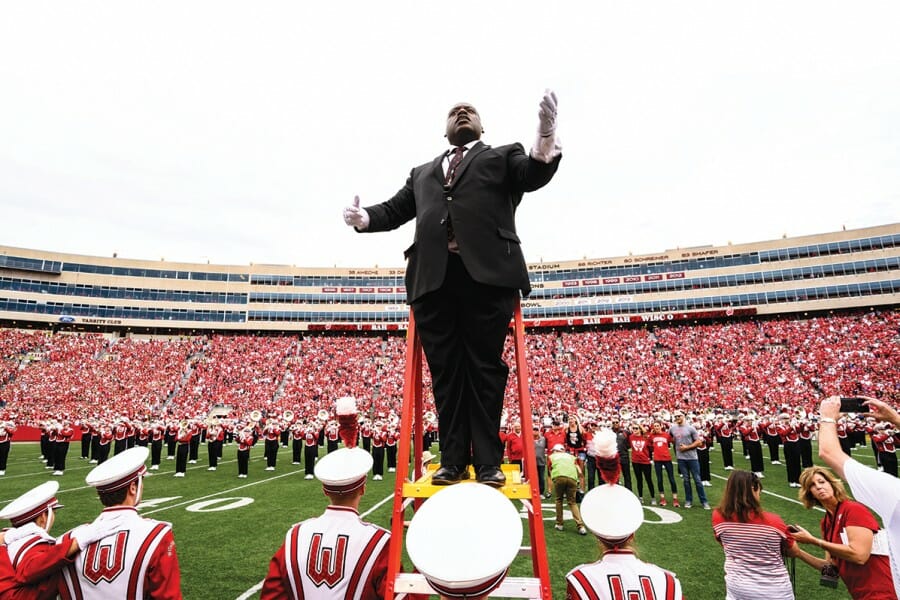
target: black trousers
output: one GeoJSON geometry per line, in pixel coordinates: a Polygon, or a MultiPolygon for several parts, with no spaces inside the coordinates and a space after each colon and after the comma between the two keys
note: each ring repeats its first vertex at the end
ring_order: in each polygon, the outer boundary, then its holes
{"type": "Polygon", "coordinates": [[[190,443],[178,443],[176,454],[176,467],[175,471],[178,473],[184,473],[186,472],[190,443]]]}
{"type": "Polygon", "coordinates": [[[86,459],[89,457],[90,453],[91,441],[92,437],[90,433],[83,433],[81,440],[81,458],[86,459]]]}
{"type": "Polygon", "coordinates": [[[108,459],[111,447],[110,443],[98,443],[97,458],[98,464],[102,464],[104,462],[108,459]]]}
{"type": "Polygon", "coordinates": [[[8,457],[10,449],[11,443],[9,440],[4,442],[0,442],[0,471],[5,471],[7,466],[8,457]]]}
{"type": "MultiPolygon", "coordinates": [[[[631,468],[628,454],[620,453],[620,463],[622,476],[621,477],[623,485],[630,491],[632,491],[631,468]]],[[[602,484],[602,481],[598,482],[602,484]]]]}
{"type": "Polygon", "coordinates": [[[70,443],[68,442],[57,442],[54,451],[54,469],[57,471],[64,471],[66,467],[66,459],[70,443]]]}
{"type": "Polygon", "coordinates": [[[880,452],[880,464],[882,465],[884,472],[896,477],[898,476],[898,460],[896,454],[893,452],[880,452]]]}
{"type": "Polygon", "coordinates": [[[198,460],[200,441],[200,434],[196,434],[191,437],[189,452],[189,459],[192,461],[196,461],[198,460]]]}
{"type": "Polygon", "coordinates": [[[471,278],[458,255],[450,252],[445,277],[442,287],[412,302],[412,311],[432,377],[434,401],[437,409],[442,464],[451,465],[501,465],[504,445],[499,438],[501,410],[509,369],[501,357],[518,290],[481,284],[471,278]]]}
{"type": "Polygon", "coordinates": [[[643,500],[643,493],[644,481],[646,480],[651,500],[655,498],[655,492],[652,480],[651,470],[651,466],[649,463],[645,464],[639,463],[631,463],[634,470],[638,492],[637,496],[643,500]]]}
{"type": "Polygon", "coordinates": [[[722,455],[723,463],[723,467],[733,467],[734,462],[733,459],[733,437],[721,437],[719,440],[720,448],[722,455]]]}
{"type": "Polygon", "coordinates": [[[237,453],[237,459],[239,475],[247,475],[248,473],[249,459],[250,449],[244,450],[239,449],[237,453]]]}
{"type": "Polygon", "coordinates": [[[267,467],[275,467],[276,465],[278,449],[280,444],[278,439],[270,440],[266,439],[264,443],[267,467]]]}
{"type": "Polygon", "coordinates": [[[222,449],[222,441],[207,441],[208,457],[208,462],[210,467],[217,467],[218,460],[220,457],[222,449]]]}
{"type": "Polygon", "coordinates": [[[798,440],[794,442],[788,441],[784,441],[784,450],[787,476],[788,483],[799,483],[799,478],[801,471],[800,445],[798,440]]]}
{"type": "Polygon", "coordinates": [[[159,465],[161,460],[162,448],[163,443],[162,439],[158,440],[153,440],[150,445],[151,451],[151,465],[159,465]]]}
{"type": "Polygon", "coordinates": [[[746,446],[749,453],[750,461],[750,470],[754,472],[764,472],[764,467],[762,447],[761,441],[747,441],[746,446]]]}
{"type": "Polygon", "coordinates": [[[303,448],[304,442],[302,439],[292,439],[292,462],[297,464],[301,464],[302,458],[303,448]]]}
{"type": "Polygon", "coordinates": [[[770,435],[766,434],[765,439],[769,449],[770,461],[780,461],[779,454],[780,436],[776,435],[770,435]]]}
{"type": "Polygon", "coordinates": [[[397,465],[397,444],[393,445],[386,445],[386,451],[387,465],[389,469],[396,469],[397,465]]]}
{"type": "Polygon", "coordinates": [[[117,455],[127,449],[127,441],[124,437],[123,439],[114,439],[114,455],[117,455]]]}
{"type": "Polygon", "coordinates": [[[710,456],[710,452],[709,448],[702,449],[698,448],[697,451],[698,459],[700,467],[700,475],[701,481],[711,481],[710,456]]]}
{"type": "Polygon", "coordinates": [[[801,438],[799,442],[800,446],[801,465],[804,469],[813,466],[812,449],[811,439],[807,439],[801,438]]]}
{"type": "Polygon", "coordinates": [[[314,466],[318,456],[318,447],[317,443],[312,445],[306,445],[304,448],[304,471],[306,475],[314,475],[314,466]]]}
{"type": "Polygon", "coordinates": [[[373,475],[383,476],[384,468],[384,446],[373,446],[371,452],[373,459],[373,475]]]}

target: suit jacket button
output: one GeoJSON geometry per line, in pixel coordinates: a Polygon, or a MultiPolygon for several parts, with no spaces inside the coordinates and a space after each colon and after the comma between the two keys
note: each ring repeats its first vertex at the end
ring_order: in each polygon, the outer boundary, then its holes
{"type": "Polygon", "coordinates": [[[448,202],[452,202],[453,198],[452,196],[448,196],[447,199],[448,202]]]}

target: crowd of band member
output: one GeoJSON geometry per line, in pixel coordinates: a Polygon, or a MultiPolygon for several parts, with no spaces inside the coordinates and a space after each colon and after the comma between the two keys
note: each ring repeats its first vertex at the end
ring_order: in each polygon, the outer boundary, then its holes
{"type": "MultiPolygon", "coordinates": [[[[83,419],[54,419],[33,423],[16,423],[8,413],[0,417],[0,476],[5,474],[11,441],[20,425],[39,427],[41,458],[53,476],[62,476],[72,458],[69,448],[74,439],[81,459],[97,465],[128,448],[141,445],[150,448],[150,470],[158,470],[163,460],[175,461],[175,477],[184,477],[188,466],[199,463],[201,446],[206,446],[207,471],[217,471],[225,445],[237,445],[237,477],[248,478],[251,448],[262,447],[267,472],[276,470],[280,449],[293,466],[304,466],[306,479],[313,479],[313,467],[322,450],[329,454],[340,446],[337,421],[327,410],[302,414],[289,410],[268,415],[258,410],[242,416],[226,412],[214,417],[199,415],[165,418],[96,417],[83,419]]],[[[799,488],[799,472],[813,464],[812,442],[818,423],[804,409],[782,406],[761,414],[753,409],[726,411],[717,409],[685,413],[687,423],[695,427],[705,442],[698,450],[702,482],[710,485],[710,450],[717,447],[723,470],[733,470],[735,451],[748,459],[751,471],[764,478],[767,465],[784,465],[788,485],[799,488]]],[[[620,457],[629,464],[623,471],[623,483],[631,490],[633,474],[639,497],[646,486],[654,503],[655,489],[663,487],[662,471],[666,469],[671,488],[675,487],[671,471],[671,439],[665,439],[674,420],[671,411],[665,409],[648,414],[626,409],[611,409],[596,414],[577,409],[570,414],[534,415],[535,437],[545,440],[538,450],[538,468],[555,444],[560,443],[584,465],[580,486],[583,492],[595,486],[596,474],[588,457],[588,442],[599,427],[610,427],[620,435],[620,457]],[[650,472],[656,468],[656,487],[650,472]]],[[[879,469],[898,476],[896,449],[900,442],[900,433],[889,425],[854,415],[842,415],[837,427],[842,448],[849,455],[854,448],[870,445],[879,469]]],[[[400,418],[387,414],[374,418],[360,417],[360,446],[373,455],[373,479],[377,481],[396,468],[400,418]]],[[[516,418],[511,414],[500,433],[508,462],[521,464],[525,439],[516,418]]],[[[424,427],[426,449],[437,440],[437,428],[433,413],[426,412],[424,427]]]]}
{"type": "MultiPolygon", "coordinates": [[[[221,417],[199,416],[166,419],[156,418],[141,419],[128,417],[48,420],[35,423],[24,423],[40,430],[40,458],[53,476],[64,476],[67,460],[71,462],[70,447],[73,442],[80,451],[79,459],[94,464],[100,464],[129,448],[137,446],[149,447],[150,453],[150,471],[158,471],[163,460],[175,461],[174,477],[185,477],[188,465],[197,464],[201,459],[201,447],[206,446],[207,471],[217,471],[225,445],[237,445],[237,477],[248,478],[251,448],[262,447],[267,471],[276,470],[280,450],[284,449],[282,456],[289,456],[292,466],[304,466],[306,479],[313,479],[314,465],[323,449],[327,454],[339,448],[338,422],[326,409],[301,418],[288,409],[282,413],[266,415],[259,410],[242,417],[226,414],[221,417]]],[[[386,472],[396,471],[399,434],[399,417],[360,419],[360,446],[373,455],[373,480],[382,480],[386,472]]],[[[0,476],[5,475],[12,440],[19,426],[7,415],[0,423],[0,476]]],[[[425,434],[429,445],[437,439],[436,421],[432,418],[425,425],[425,434]]]]}

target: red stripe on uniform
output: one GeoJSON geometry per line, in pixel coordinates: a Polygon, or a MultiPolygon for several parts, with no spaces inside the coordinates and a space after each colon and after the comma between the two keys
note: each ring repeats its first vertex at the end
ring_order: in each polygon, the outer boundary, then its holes
{"type": "MultiPolygon", "coordinates": [[[[163,532],[166,527],[162,522],[153,528],[150,533],[144,540],[139,548],[129,576],[128,591],[127,598],[137,598],[137,582],[142,569],[142,565],[149,548],[152,544],[163,532]]],[[[124,552],[124,548],[120,551],[124,552]]]]}
{"type": "Polygon", "coordinates": [[[666,600],[675,600],[675,596],[676,588],[674,576],[670,573],[667,572],[665,575],[666,579],[666,600]]]}
{"type": "Polygon", "coordinates": [[[32,540],[22,545],[22,546],[19,550],[14,557],[11,558],[11,564],[14,569],[17,568],[19,560],[23,557],[24,554],[38,543],[42,542],[42,538],[39,536],[35,536],[32,540]]]}
{"type": "Polygon", "coordinates": [[[362,553],[358,561],[351,578],[345,596],[345,600],[351,600],[353,597],[359,584],[366,565],[369,561],[378,543],[388,532],[381,529],[377,529],[375,535],[372,537],[362,553]]]}
{"type": "Polygon", "coordinates": [[[582,571],[576,570],[573,575],[578,582],[581,586],[587,596],[589,600],[599,600],[599,596],[593,588],[585,575],[582,571]]]}
{"type": "Polygon", "coordinates": [[[300,525],[296,525],[290,532],[289,543],[289,551],[290,561],[290,568],[293,575],[294,585],[291,586],[295,600],[304,600],[303,583],[302,575],[299,569],[298,556],[298,547],[299,531],[300,525]]]}

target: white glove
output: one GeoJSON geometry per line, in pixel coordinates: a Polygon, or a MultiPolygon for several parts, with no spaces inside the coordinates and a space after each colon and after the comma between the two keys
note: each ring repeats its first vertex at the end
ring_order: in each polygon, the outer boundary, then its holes
{"type": "Polygon", "coordinates": [[[553,91],[546,89],[542,100],[540,104],[539,117],[539,123],[538,132],[541,137],[548,137],[554,134],[556,129],[557,107],[557,98],[553,91]]]}
{"type": "Polygon", "coordinates": [[[71,536],[76,542],[80,549],[83,550],[91,544],[115,533],[122,527],[125,516],[124,514],[116,514],[112,515],[104,515],[103,520],[96,520],[92,523],[80,526],[73,530],[71,536]]]}
{"type": "Polygon", "coordinates": [[[364,230],[368,228],[370,220],[369,216],[366,210],[360,207],[360,200],[358,196],[355,195],[353,205],[343,209],[343,218],[346,225],[352,226],[359,230],[364,230]]]}

